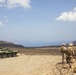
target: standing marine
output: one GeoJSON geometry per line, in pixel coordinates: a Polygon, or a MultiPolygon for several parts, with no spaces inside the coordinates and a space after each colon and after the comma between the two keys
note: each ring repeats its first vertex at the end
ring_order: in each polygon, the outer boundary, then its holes
{"type": "Polygon", "coordinates": [[[73,43],[70,43],[68,47],[67,48],[66,53],[65,51],[66,55],[66,61],[69,65],[70,68],[72,68],[72,61],[71,61],[75,56],[73,45],[73,43]]]}
{"type": "Polygon", "coordinates": [[[62,64],[65,63],[65,52],[67,48],[66,49],[66,45],[67,44],[63,43],[60,49],[60,50],[62,57],[62,64]]]}

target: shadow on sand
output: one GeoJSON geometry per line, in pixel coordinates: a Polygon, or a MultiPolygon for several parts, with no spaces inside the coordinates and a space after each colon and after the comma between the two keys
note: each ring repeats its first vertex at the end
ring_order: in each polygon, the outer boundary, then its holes
{"type": "Polygon", "coordinates": [[[68,64],[62,64],[62,62],[60,62],[55,65],[55,66],[59,73],[59,75],[73,75],[73,73],[71,69],[72,68],[69,68],[68,64]]]}

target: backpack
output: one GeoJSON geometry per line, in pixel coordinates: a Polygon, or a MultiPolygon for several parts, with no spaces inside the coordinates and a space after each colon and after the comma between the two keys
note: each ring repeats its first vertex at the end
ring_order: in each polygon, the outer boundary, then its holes
{"type": "Polygon", "coordinates": [[[65,53],[66,51],[66,47],[62,46],[60,51],[62,52],[60,53],[65,53]]]}
{"type": "Polygon", "coordinates": [[[65,53],[67,54],[65,55],[72,56],[73,54],[73,49],[70,47],[68,47],[65,53]]]}

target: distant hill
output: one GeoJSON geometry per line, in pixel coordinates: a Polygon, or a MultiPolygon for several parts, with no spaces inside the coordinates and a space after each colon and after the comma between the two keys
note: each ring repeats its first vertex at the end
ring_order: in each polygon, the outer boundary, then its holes
{"type": "Polygon", "coordinates": [[[71,43],[75,44],[73,45],[76,45],[76,41],[75,41],[71,43]]]}
{"type": "Polygon", "coordinates": [[[17,45],[11,42],[4,41],[0,40],[0,46],[3,47],[15,47],[20,48],[24,48],[24,46],[22,45],[17,45]]]}

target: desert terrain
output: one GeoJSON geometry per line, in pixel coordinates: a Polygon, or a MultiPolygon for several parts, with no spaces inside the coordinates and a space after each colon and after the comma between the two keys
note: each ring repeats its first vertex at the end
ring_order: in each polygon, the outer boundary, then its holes
{"type": "MultiPolygon", "coordinates": [[[[73,71],[67,67],[69,66],[67,64],[63,65],[66,66],[64,69],[61,63],[61,54],[59,50],[59,47],[50,47],[48,48],[31,48],[25,49],[27,48],[23,49],[18,49],[19,50],[19,54],[18,52],[17,57],[3,58],[0,59],[0,75],[73,75],[75,74],[71,72],[73,71]]],[[[16,49],[18,48],[14,48],[16,49]]]]}

